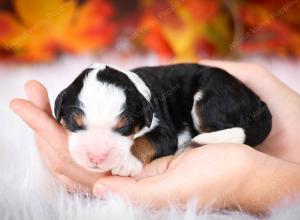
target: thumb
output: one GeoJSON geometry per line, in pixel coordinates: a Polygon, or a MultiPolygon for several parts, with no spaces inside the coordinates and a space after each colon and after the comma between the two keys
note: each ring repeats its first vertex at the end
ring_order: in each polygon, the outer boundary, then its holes
{"type": "Polygon", "coordinates": [[[94,185],[93,190],[93,194],[97,197],[101,198],[105,197],[108,193],[116,193],[124,197],[129,199],[134,202],[144,202],[153,204],[153,206],[157,206],[159,207],[168,203],[169,202],[165,199],[169,197],[164,195],[170,194],[170,182],[166,176],[162,175],[151,177],[139,180],[134,179],[129,177],[111,176],[106,176],[99,179],[94,185]]]}
{"type": "Polygon", "coordinates": [[[97,197],[101,197],[105,196],[108,192],[117,193],[131,195],[136,194],[137,189],[136,185],[138,185],[135,179],[129,177],[111,176],[106,176],[108,177],[103,177],[94,184],[93,190],[93,194],[97,197]],[[135,191],[132,189],[135,188],[135,191]]]}
{"type": "Polygon", "coordinates": [[[103,177],[94,184],[93,190],[93,194],[97,197],[102,198],[111,193],[115,193],[120,195],[123,197],[128,198],[132,201],[138,202],[141,201],[151,201],[152,199],[147,192],[150,192],[146,189],[150,188],[149,183],[145,182],[144,183],[136,181],[135,179],[129,177],[113,176],[106,176],[108,177],[103,177]]]}
{"type": "Polygon", "coordinates": [[[107,192],[116,192],[129,195],[131,197],[136,197],[143,193],[146,188],[148,187],[148,183],[151,183],[151,179],[155,179],[157,180],[163,176],[168,169],[169,164],[172,160],[174,156],[167,156],[155,160],[145,166],[142,171],[140,175],[135,178],[115,176],[107,176],[102,178],[95,183],[94,187],[93,192],[95,196],[100,197],[104,196],[107,192]]]}

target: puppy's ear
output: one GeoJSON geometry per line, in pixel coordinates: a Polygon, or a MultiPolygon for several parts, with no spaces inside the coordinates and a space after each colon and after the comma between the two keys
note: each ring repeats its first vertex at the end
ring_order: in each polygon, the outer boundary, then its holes
{"type": "Polygon", "coordinates": [[[149,128],[151,125],[153,117],[154,111],[153,113],[153,109],[151,103],[146,100],[144,96],[141,95],[140,97],[142,105],[142,111],[141,109],[144,119],[145,125],[149,128]]]}
{"type": "Polygon", "coordinates": [[[57,122],[59,122],[60,123],[62,115],[62,111],[63,103],[64,99],[65,91],[62,91],[57,97],[55,101],[55,104],[54,111],[57,122]]]}

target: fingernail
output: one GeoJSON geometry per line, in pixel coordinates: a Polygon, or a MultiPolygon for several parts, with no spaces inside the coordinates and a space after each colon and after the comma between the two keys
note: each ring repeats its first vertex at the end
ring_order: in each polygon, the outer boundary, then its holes
{"type": "Polygon", "coordinates": [[[101,197],[105,195],[109,192],[109,188],[102,184],[97,184],[94,189],[94,195],[97,197],[101,197]]]}

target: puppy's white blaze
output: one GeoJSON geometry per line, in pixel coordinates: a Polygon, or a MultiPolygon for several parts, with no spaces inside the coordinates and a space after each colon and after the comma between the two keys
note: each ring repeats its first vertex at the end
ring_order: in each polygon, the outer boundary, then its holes
{"type": "Polygon", "coordinates": [[[148,102],[150,102],[151,98],[151,93],[149,88],[144,82],[136,73],[126,70],[124,70],[120,68],[113,65],[108,65],[100,63],[93,63],[95,64],[91,65],[91,68],[96,68],[99,70],[104,70],[106,66],[110,67],[123,73],[128,76],[128,77],[133,83],[139,92],[145,97],[148,102]]]}
{"type": "Polygon", "coordinates": [[[178,148],[180,148],[186,143],[190,140],[191,140],[191,134],[189,130],[190,129],[185,128],[187,129],[185,129],[179,133],[177,137],[178,139],[178,148]]]}
{"type": "Polygon", "coordinates": [[[91,68],[100,70],[104,70],[106,68],[106,64],[100,63],[94,63],[88,67],[91,68]]]}
{"type": "Polygon", "coordinates": [[[157,115],[153,114],[153,120],[152,118],[151,126],[148,128],[147,126],[143,127],[140,131],[136,133],[133,137],[135,139],[151,131],[159,124],[159,119],[155,116],[157,115]]]}
{"type": "Polygon", "coordinates": [[[124,104],[126,100],[126,96],[124,92],[121,88],[117,87],[112,84],[104,83],[97,80],[97,76],[98,70],[96,69],[90,72],[84,80],[82,89],[78,97],[81,103],[83,111],[85,112],[85,122],[88,127],[92,127],[95,125],[99,125],[107,127],[113,127],[116,123],[118,115],[122,113],[124,104]]]}
{"type": "Polygon", "coordinates": [[[239,127],[234,127],[236,128],[232,128],[218,131],[208,133],[204,133],[197,136],[193,138],[193,141],[200,144],[206,144],[225,143],[236,143],[240,144],[244,143],[246,136],[244,131],[245,130],[239,127]]]}
{"type": "Polygon", "coordinates": [[[191,112],[192,117],[193,121],[194,127],[196,130],[200,131],[200,127],[201,123],[200,119],[197,114],[196,109],[196,102],[197,102],[202,99],[203,95],[202,91],[198,91],[194,96],[194,100],[193,105],[191,112]]]}

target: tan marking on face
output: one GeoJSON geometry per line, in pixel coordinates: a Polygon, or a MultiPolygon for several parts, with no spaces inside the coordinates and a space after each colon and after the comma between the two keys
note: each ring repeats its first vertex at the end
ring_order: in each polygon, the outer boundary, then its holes
{"type": "Polygon", "coordinates": [[[125,126],[127,122],[127,118],[125,117],[120,117],[117,122],[117,123],[115,127],[117,128],[121,128],[125,126]]]}
{"type": "Polygon", "coordinates": [[[155,151],[152,145],[148,139],[144,136],[135,138],[133,146],[132,145],[131,150],[132,154],[144,164],[150,163],[154,157],[155,151]]]}
{"type": "Polygon", "coordinates": [[[137,124],[134,128],[134,133],[138,133],[140,130],[140,126],[138,125],[137,124]]]}
{"type": "Polygon", "coordinates": [[[73,118],[76,124],[81,127],[82,126],[84,125],[83,116],[83,114],[79,113],[77,113],[73,115],[73,118]]]}

